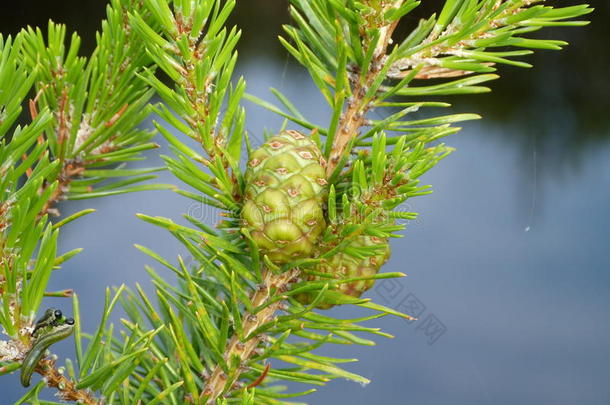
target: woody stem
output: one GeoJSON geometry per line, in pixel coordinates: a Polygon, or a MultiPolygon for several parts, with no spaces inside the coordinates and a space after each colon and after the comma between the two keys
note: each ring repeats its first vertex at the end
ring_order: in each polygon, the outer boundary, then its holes
{"type": "Polygon", "coordinates": [[[214,404],[219,397],[231,390],[235,382],[239,379],[242,368],[250,358],[264,337],[264,335],[253,336],[246,340],[253,332],[263,325],[273,320],[274,315],[281,305],[281,301],[266,305],[279,293],[285,290],[288,284],[298,276],[299,271],[295,269],[279,274],[274,273],[267,269],[263,273],[263,281],[250,297],[253,308],[264,307],[256,315],[248,313],[243,314],[242,335],[235,334],[228,344],[224,353],[224,362],[231,370],[224,370],[219,364],[215,367],[211,375],[206,382],[206,387],[200,398],[208,404],[214,404]]]}

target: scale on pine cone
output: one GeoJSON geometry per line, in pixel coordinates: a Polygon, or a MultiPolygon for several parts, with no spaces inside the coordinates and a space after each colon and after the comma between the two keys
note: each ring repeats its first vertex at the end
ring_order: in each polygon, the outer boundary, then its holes
{"type": "Polygon", "coordinates": [[[323,211],[326,195],[325,162],[316,144],[307,136],[297,131],[287,130],[271,138],[261,147],[251,154],[245,176],[246,184],[244,205],[241,214],[244,225],[262,253],[268,256],[271,261],[281,265],[298,259],[310,257],[313,252],[315,243],[325,227],[323,211]]]}
{"type": "MultiPolygon", "coordinates": [[[[335,280],[368,277],[377,274],[382,265],[389,259],[390,253],[390,247],[387,239],[364,235],[360,235],[352,244],[353,246],[366,247],[376,247],[375,252],[372,256],[368,256],[363,258],[357,258],[346,253],[338,253],[326,260],[316,266],[311,273],[305,276],[307,280],[314,281],[335,280]]],[[[363,279],[338,284],[334,291],[357,298],[374,285],[375,279],[363,279]]],[[[312,291],[296,295],[295,299],[302,304],[307,305],[311,304],[318,294],[318,291],[312,291]]],[[[315,305],[320,309],[328,309],[337,304],[331,299],[325,297],[315,305]]]]}

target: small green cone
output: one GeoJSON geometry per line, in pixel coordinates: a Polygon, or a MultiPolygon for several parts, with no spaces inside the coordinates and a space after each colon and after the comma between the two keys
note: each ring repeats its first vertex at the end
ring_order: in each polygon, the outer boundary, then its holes
{"type": "Polygon", "coordinates": [[[323,208],[326,192],[325,162],[316,144],[307,136],[297,131],[287,130],[271,138],[261,147],[251,154],[245,176],[246,185],[244,205],[241,214],[244,225],[263,254],[268,256],[270,260],[279,265],[311,256],[317,239],[325,227],[323,208]]]}
{"type": "MultiPolygon", "coordinates": [[[[353,242],[353,247],[366,247],[375,246],[377,249],[374,255],[363,258],[356,258],[345,253],[339,253],[315,267],[313,273],[306,276],[309,281],[320,281],[333,279],[345,279],[371,276],[377,274],[382,265],[390,258],[390,247],[387,239],[383,239],[366,235],[362,235],[353,242]],[[331,277],[325,277],[318,273],[324,273],[331,277]]],[[[334,290],[335,291],[357,298],[374,285],[375,279],[367,279],[338,284],[334,290]]],[[[311,304],[317,295],[316,291],[295,295],[295,299],[303,305],[307,305],[311,304]]],[[[318,309],[328,309],[337,305],[324,297],[316,306],[318,309]]]]}

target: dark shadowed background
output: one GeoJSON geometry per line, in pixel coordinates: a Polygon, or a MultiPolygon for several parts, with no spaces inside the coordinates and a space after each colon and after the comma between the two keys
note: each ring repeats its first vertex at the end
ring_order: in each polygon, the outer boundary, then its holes
{"type": "MultiPolygon", "coordinates": [[[[501,79],[491,83],[493,94],[451,98],[455,111],[480,113],[485,119],[463,125],[463,131],[446,140],[458,150],[423,178],[435,188],[434,194],[409,201],[405,208],[422,213],[408,228],[403,239],[393,241],[392,259],[384,269],[408,273],[409,277],[396,281],[379,282],[367,295],[381,303],[419,316],[417,323],[388,318],[370,322],[396,336],[392,340],[378,338],[378,347],[327,347],[321,352],[361,359],[347,368],[374,380],[366,387],[345,381],[336,381],[306,399],[312,404],[423,404],[514,405],[610,404],[610,104],[610,7],[598,0],[590,27],[549,29],[537,35],[567,40],[572,44],[562,52],[541,51],[526,59],[536,66],[528,70],[501,66],[501,79]]],[[[133,243],[145,244],[170,259],[185,253],[168,234],[135,218],[137,212],[179,219],[184,211],[216,223],[216,214],[170,192],[149,192],[89,201],[63,203],[60,207],[65,215],[90,206],[99,210],[63,229],[60,252],[83,246],[86,250],[53,276],[49,290],[73,288],[80,294],[85,330],[92,331],[99,319],[105,286],[140,283],[151,290],[143,265],[156,265],[133,247],[133,243]]],[[[289,22],[285,1],[239,0],[233,21],[243,29],[238,73],[246,77],[249,92],[270,100],[269,86],[280,88],[315,122],[326,123],[329,113],[307,75],[288,56],[276,40],[282,23],[289,22]]],[[[0,32],[10,34],[27,25],[45,26],[49,18],[79,32],[83,38],[83,55],[89,52],[104,12],[105,2],[77,0],[53,2],[37,0],[0,6],[0,32]]],[[[266,111],[248,103],[248,132],[258,138],[264,129],[276,130],[282,121],[266,111]]],[[[25,393],[16,376],[0,377],[0,405],[12,403],[25,393]]],[[[429,0],[400,26],[406,32],[420,17],[440,8],[441,2],[429,0]]],[[[54,348],[62,356],[74,357],[71,342],[63,342],[54,348]]],[[[70,301],[50,298],[47,303],[69,310],[70,301]]],[[[151,167],[162,163],[155,150],[144,164],[151,167]]],[[[565,5],[577,2],[548,0],[547,4],[565,5]]],[[[168,173],[160,175],[163,182],[176,182],[168,173]]],[[[337,309],[338,313],[349,316],[352,309],[337,309]]],[[[161,139],[161,153],[169,153],[161,139]]]]}

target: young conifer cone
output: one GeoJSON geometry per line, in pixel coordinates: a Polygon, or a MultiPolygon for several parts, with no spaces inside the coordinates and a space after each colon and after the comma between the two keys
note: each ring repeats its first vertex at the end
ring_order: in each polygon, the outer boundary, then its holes
{"type": "MultiPolygon", "coordinates": [[[[353,243],[353,247],[375,246],[377,249],[374,255],[363,258],[357,258],[345,253],[338,253],[315,267],[313,272],[308,275],[307,279],[311,281],[321,281],[333,279],[346,279],[371,276],[377,274],[382,265],[390,258],[390,247],[387,239],[378,238],[366,235],[361,235],[353,243]],[[322,276],[318,273],[324,273],[330,277],[322,276]]],[[[357,298],[374,285],[375,279],[367,279],[338,284],[334,290],[335,291],[357,298]]],[[[316,291],[306,293],[300,294],[295,297],[297,301],[305,305],[311,304],[317,295],[316,291]]],[[[324,298],[315,306],[320,309],[327,309],[332,307],[336,304],[329,300],[324,298]]]]}
{"type": "Polygon", "coordinates": [[[287,130],[271,138],[261,147],[251,154],[245,176],[246,186],[242,217],[244,226],[249,232],[262,254],[267,255],[276,265],[311,256],[316,242],[325,225],[323,208],[326,198],[325,162],[316,144],[308,137],[297,131],[287,130]]]}

